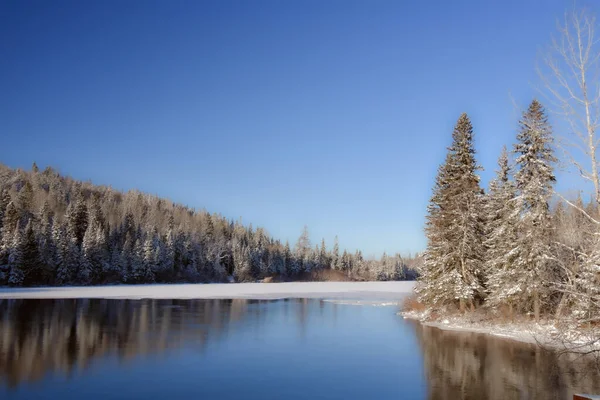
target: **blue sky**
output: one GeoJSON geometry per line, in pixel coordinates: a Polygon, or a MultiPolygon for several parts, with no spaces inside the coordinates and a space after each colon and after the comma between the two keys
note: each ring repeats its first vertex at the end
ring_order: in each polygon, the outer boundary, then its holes
{"type": "MultiPolygon", "coordinates": [[[[425,246],[423,228],[426,207],[438,165],[443,161],[454,123],[462,111],[472,117],[483,182],[488,183],[502,145],[513,143],[519,113],[537,94],[536,58],[555,31],[556,20],[574,4],[568,0],[520,1],[359,1],[343,0],[264,1],[5,1],[0,4],[0,161],[12,167],[29,168],[33,160],[43,167],[50,165],[67,175],[126,190],[134,188],[266,228],[272,235],[294,243],[306,223],[314,243],[324,237],[330,245],[337,233],[342,248],[362,248],[365,255],[423,250],[425,246]]],[[[566,190],[584,185],[572,175],[561,172],[559,188],[566,190]]]]}

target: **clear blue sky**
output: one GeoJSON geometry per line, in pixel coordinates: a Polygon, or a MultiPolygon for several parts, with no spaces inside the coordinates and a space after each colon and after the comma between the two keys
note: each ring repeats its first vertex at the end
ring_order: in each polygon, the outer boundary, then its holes
{"type": "MultiPolygon", "coordinates": [[[[455,121],[461,112],[468,112],[473,122],[484,184],[493,173],[502,144],[512,144],[519,114],[512,101],[524,108],[536,94],[535,58],[555,30],[555,22],[573,3],[567,0],[521,1],[354,1],[346,0],[260,1],[25,1],[1,1],[0,7],[0,163],[28,169],[34,160],[42,167],[52,165],[64,174],[121,189],[137,189],[265,227],[274,236],[294,243],[304,224],[308,225],[314,243],[324,236],[329,244],[338,233],[341,247],[362,249],[366,255],[424,250],[423,228],[425,212],[438,165],[442,162],[455,121]]],[[[566,187],[581,183],[568,176],[560,183],[566,187]]]]}

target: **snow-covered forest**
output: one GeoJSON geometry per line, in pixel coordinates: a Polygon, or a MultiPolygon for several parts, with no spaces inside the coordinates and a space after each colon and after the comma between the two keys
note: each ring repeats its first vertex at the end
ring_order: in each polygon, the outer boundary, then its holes
{"type": "Polygon", "coordinates": [[[262,228],[254,228],[205,211],[199,211],[136,191],[123,192],[62,176],[51,167],[41,170],[34,164],[31,171],[15,170],[0,164],[0,285],[21,286],[50,285],[88,285],[117,283],[222,282],[231,281],[244,282],[273,277],[281,280],[320,279],[324,272],[335,270],[331,275],[354,280],[393,280],[414,279],[414,272],[407,267],[411,260],[405,260],[398,254],[391,256],[385,254],[378,260],[365,260],[360,252],[340,251],[337,239],[330,249],[323,240],[313,248],[306,226],[294,246],[275,240],[262,228]]]}
{"type": "Polygon", "coordinates": [[[543,317],[573,317],[583,323],[597,323],[600,319],[600,264],[599,241],[600,233],[598,203],[594,197],[586,204],[580,197],[573,201],[556,197],[553,188],[556,180],[554,171],[556,162],[553,133],[544,109],[539,101],[534,100],[523,114],[512,152],[503,149],[499,158],[497,174],[486,193],[480,186],[473,139],[473,128],[467,114],[461,115],[454,130],[445,162],[440,167],[428,210],[426,231],[428,244],[417,290],[421,302],[436,309],[467,311],[483,307],[495,314],[513,318],[517,315],[531,315],[536,321],[543,317]]]}
{"type": "Polygon", "coordinates": [[[600,118],[600,82],[596,74],[600,66],[600,50],[595,33],[597,25],[595,17],[586,10],[573,10],[558,22],[558,31],[537,68],[542,84],[540,91],[550,110],[534,99],[520,117],[512,146],[500,152],[496,174],[487,191],[481,187],[478,173],[480,169],[475,156],[474,129],[467,114],[461,115],[455,127],[445,161],[439,168],[428,210],[426,233],[428,243],[416,290],[419,302],[412,306],[425,307],[422,314],[457,311],[480,318],[491,318],[495,322],[519,320],[550,323],[568,349],[598,349],[600,344],[600,178],[598,122],[600,118]],[[579,196],[565,196],[555,188],[559,169],[576,174],[591,185],[575,187],[579,196]],[[583,200],[580,189],[588,193],[583,200]]]}

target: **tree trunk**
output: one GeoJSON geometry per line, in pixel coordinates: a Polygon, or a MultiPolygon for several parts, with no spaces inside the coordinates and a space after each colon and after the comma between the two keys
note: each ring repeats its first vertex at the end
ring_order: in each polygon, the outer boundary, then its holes
{"type": "Polygon", "coordinates": [[[595,190],[596,210],[597,211],[600,204],[600,178],[597,167],[598,167],[596,156],[596,150],[595,127],[592,121],[591,110],[590,111],[591,102],[589,98],[588,99],[586,76],[586,70],[582,64],[581,71],[581,89],[582,89],[585,107],[586,121],[586,126],[588,138],[588,149],[591,160],[591,178],[593,182],[595,190]]]}
{"type": "Polygon", "coordinates": [[[559,319],[566,301],[567,297],[564,293],[562,295],[561,293],[561,298],[558,305],[554,316],[556,318],[554,319],[559,319]]]}
{"type": "Polygon", "coordinates": [[[536,322],[539,322],[540,314],[540,301],[538,292],[537,291],[533,293],[534,301],[534,317],[536,322]]]}

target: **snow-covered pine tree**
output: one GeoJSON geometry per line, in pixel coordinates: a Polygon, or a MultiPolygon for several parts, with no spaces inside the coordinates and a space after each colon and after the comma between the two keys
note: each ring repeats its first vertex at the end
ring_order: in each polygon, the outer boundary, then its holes
{"type": "Polygon", "coordinates": [[[296,258],[299,272],[306,270],[305,265],[305,261],[308,261],[310,250],[311,252],[311,245],[310,238],[307,225],[305,225],[301,234],[296,244],[295,253],[296,258]]]}
{"type": "Polygon", "coordinates": [[[44,269],[44,283],[52,282],[55,276],[57,263],[57,249],[53,239],[54,214],[49,205],[48,201],[45,201],[40,211],[38,220],[39,220],[38,232],[37,233],[41,267],[44,269]]]}
{"type": "Polygon", "coordinates": [[[589,324],[597,324],[600,320],[600,231],[596,227],[596,233],[593,237],[592,248],[585,253],[579,253],[580,264],[577,268],[571,283],[567,288],[567,292],[572,303],[571,309],[574,316],[580,321],[589,324]]]}
{"type": "Polygon", "coordinates": [[[336,235],[334,240],[334,244],[332,253],[331,264],[331,268],[337,270],[341,270],[341,263],[339,251],[339,240],[337,235],[336,235]]]}
{"type": "Polygon", "coordinates": [[[161,273],[159,277],[160,280],[167,282],[173,278],[174,272],[174,267],[176,247],[176,234],[174,225],[174,221],[173,214],[169,216],[168,228],[165,239],[165,243],[164,256],[161,261],[161,273]]]}
{"type": "Polygon", "coordinates": [[[283,254],[283,269],[281,272],[282,275],[287,276],[291,275],[292,273],[293,256],[291,250],[290,246],[288,241],[286,241],[283,254]]]}
{"type": "Polygon", "coordinates": [[[130,250],[127,255],[129,266],[128,264],[129,278],[128,283],[143,283],[144,281],[143,250],[143,243],[140,237],[134,239],[134,242],[130,250]]]}
{"type": "Polygon", "coordinates": [[[360,276],[365,275],[365,270],[368,264],[366,263],[362,254],[361,250],[357,249],[354,255],[354,257],[352,257],[352,269],[355,275],[356,276],[360,276]]]}
{"type": "Polygon", "coordinates": [[[8,264],[8,258],[14,242],[15,230],[18,226],[19,218],[18,210],[12,201],[10,201],[7,206],[4,214],[3,223],[0,240],[0,265],[8,264]]]}
{"type": "Polygon", "coordinates": [[[82,256],[81,263],[78,273],[78,283],[86,285],[91,283],[94,279],[94,277],[99,275],[102,268],[100,262],[98,248],[99,243],[97,243],[96,225],[93,223],[89,223],[85,232],[82,243],[81,252],[82,256]]]}
{"type": "Polygon", "coordinates": [[[33,188],[31,183],[27,180],[24,185],[20,190],[18,194],[16,203],[19,214],[20,222],[23,228],[32,217],[33,193],[33,188]]]}
{"type": "Polygon", "coordinates": [[[57,250],[56,265],[56,270],[54,278],[54,282],[59,285],[65,284],[65,283],[70,281],[71,274],[66,265],[65,261],[66,247],[66,229],[63,224],[56,223],[53,227],[52,238],[57,250]]]}
{"type": "Polygon", "coordinates": [[[156,261],[155,257],[157,245],[157,231],[154,229],[150,231],[142,245],[140,253],[141,262],[140,263],[141,269],[138,274],[139,274],[138,278],[140,282],[150,283],[155,281],[155,277],[154,272],[156,269],[156,261]]]}
{"type": "Polygon", "coordinates": [[[326,239],[322,238],[321,244],[319,252],[319,258],[318,263],[319,261],[319,265],[320,269],[329,268],[329,257],[327,251],[325,240],[326,239]]]}
{"type": "Polygon", "coordinates": [[[23,262],[23,251],[25,239],[22,230],[17,224],[13,233],[13,242],[10,248],[10,253],[8,257],[9,272],[8,283],[12,286],[23,286],[25,279],[25,274],[22,268],[23,262]]]}
{"type": "Polygon", "coordinates": [[[44,283],[45,279],[43,267],[41,267],[40,256],[36,234],[33,227],[33,221],[29,220],[26,226],[22,243],[21,260],[21,264],[20,268],[24,274],[24,279],[23,284],[28,285],[38,285],[44,283]]]}
{"type": "Polygon", "coordinates": [[[340,257],[339,264],[339,270],[341,271],[345,271],[345,272],[349,271],[350,266],[348,252],[347,254],[347,249],[346,251],[345,248],[340,257]]]}
{"type": "Polygon", "coordinates": [[[285,270],[284,255],[281,250],[281,246],[279,243],[271,254],[271,261],[270,270],[273,275],[283,275],[285,270]]]}
{"type": "Polygon", "coordinates": [[[78,247],[81,247],[88,223],[88,212],[86,202],[80,190],[77,195],[74,203],[70,203],[67,209],[67,213],[66,218],[68,222],[69,234],[75,241],[78,247]]]}
{"type": "Polygon", "coordinates": [[[514,266],[519,270],[511,292],[519,292],[518,303],[527,311],[533,311],[535,319],[539,320],[541,304],[553,291],[549,283],[555,279],[552,257],[552,223],[549,205],[555,180],[553,164],[557,161],[552,150],[553,141],[552,132],[543,107],[537,100],[533,100],[519,123],[520,127],[514,151],[517,155],[515,179],[517,194],[516,201],[520,217],[517,223],[518,239],[511,252],[514,256],[514,266]]]}
{"type": "Polygon", "coordinates": [[[3,189],[0,193],[0,232],[1,232],[3,224],[4,217],[9,203],[11,202],[11,197],[9,192],[7,189],[3,189]]]}
{"type": "Polygon", "coordinates": [[[486,217],[486,239],[484,243],[486,252],[485,265],[485,272],[488,294],[487,303],[494,308],[500,306],[506,305],[512,317],[513,307],[519,297],[519,290],[514,286],[518,276],[521,272],[514,262],[515,253],[512,249],[516,248],[519,211],[517,207],[515,183],[511,180],[511,171],[507,149],[504,147],[498,161],[499,168],[496,177],[491,181],[484,208],[486,217]]]}
{"type": "Polygon", "coordinates": [[[433,195],[430,201],[426,226],[426,234],[428,241],[426,254],[417,291],[421,300],[426,304],[442,306],[458,302],[462,311],[468,303],[473,308],[483,296],[482,271],[484,252],[482,240],[484,224],[481,210],[482,192],[476,172],[479,168],[476,163],[473,142],[473,131],[471,123],[467,115],[462,113],[453,132],[453,143],[449,148],[445,163],[439,169],[433,195]]]}
{"type": "Polygon", "coordinates": [[[105,226],[107,225],[104,215],[100,206],[100,201],[97,195],[94,195],[87,212],[88,220],[86,231],[83,237],[82,250],[83,262],[86,263],[86,267],[89,271],[89,279],[90,283],[96,283],[103,282],[107,276],[106,272],[111,268],[106,267],[110,260],[110,256],[107,231],[105,226]]]}

